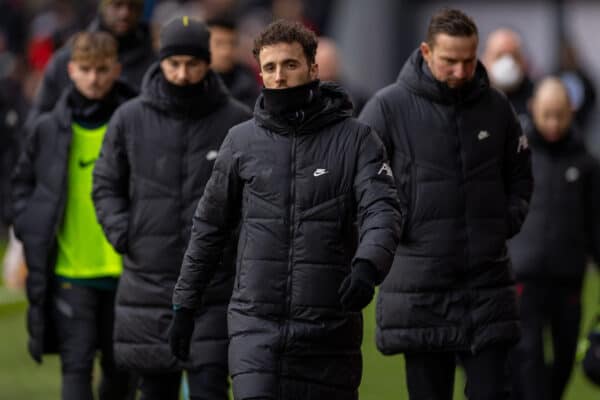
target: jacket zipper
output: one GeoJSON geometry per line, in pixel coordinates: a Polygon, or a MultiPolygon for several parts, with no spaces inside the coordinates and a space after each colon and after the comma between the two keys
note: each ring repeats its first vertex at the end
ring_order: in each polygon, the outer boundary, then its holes
{"type": "MultiPolygon", "coordinates": [[[[296,170],[296,132],[294,128],[291,137],[291,144],[290,193],[289,198],[290,206],[288,219],[289,227],[289,245],[288,262],[285,304],[284,314],[282,318],[282,327],[281,350],[283,354],[287,344],[287,336],[288,332],[291,307],[291,297],[292,279],[294,252],[295,230],[295,208],[296,194],[295,190],[296,170]]],[[[280,355],[279,362],[279,376],[281,376],[282,364],[282,358],[280,355]]],[[[283,397],[283,388],[280,381],[279,387],[280,397],[283,397]]]]}
{"type": "Polygon", "coordinates": [[[474,354],[476,349],[473,343],[473,333],[474,323],[472,313],[469,309],[472,307],[473,301],[473,293],[468,281],[469,265],[470,261],[469,250],[468,250],[470,241],[469,236],[467,213],[467,196],[465,188],[466,181],[465,166],[462,156],[463,148],[458,121],[460,108],[460,104],[456,104],[455,109],[454,124],[456,135],[456,139],[458,146],[458,154],[460,189],[463,199],[464,204],[463,209],[463,220],[465,232],[465,238],[464,259],[466,268],[465,275],[465,286],[466,299],[465,304],[468,317],[466,321],[466,333],[470,352],[474,354]]]}

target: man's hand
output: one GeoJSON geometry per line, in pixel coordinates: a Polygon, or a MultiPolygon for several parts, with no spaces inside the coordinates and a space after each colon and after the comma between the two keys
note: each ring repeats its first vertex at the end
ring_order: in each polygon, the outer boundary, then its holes
{"type": "Polygon", "coordinates": [[[171,327],[169,337],[169,342],[172,354],[177,358],[181,360],[187,360],[189,356],[191,339],[194,328],[194,311],[186,308],[175,308],[173,321],[171,327]]]}
{"type": "Polygon", "coordinates": [[[341,284],[338,293],[340,297],[340,301],[344,309],[348,311],[360,311],[370,303],[374,295],[374,290],[377,274],[376,268],[368,262],[362,260],[358,260],[353,267],[351,274],[348,275],[341,284]]]}

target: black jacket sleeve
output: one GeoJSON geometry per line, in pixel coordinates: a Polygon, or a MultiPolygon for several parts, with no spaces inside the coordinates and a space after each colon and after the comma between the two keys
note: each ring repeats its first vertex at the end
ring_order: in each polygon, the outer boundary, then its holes
{"type": "Polygon", "coordinates": [[[36,180],[35,177],[35,158],[38,151],[38,126],[33,126],[30,133],[26,133],[26,138],[24,146],[11,177],[11,195],[13,226],[16,237],[22,240],[22,217],[29,201],[34,190],[36,180]]]}
{"type": "Polygon", "coordinates": [[[531,155],[526,135],[522,131],[521,126],[511,106],[507,103],[509,109],[507,113],[509,118],[504,153],[504,175],[505,187],[507,198],[507,212],[508,238],[511,238],[519,232],[527,214],[530,200],[533,189],[533,178],[531,164],[531,155]]]}
{"type": "MultiPolygon", "coordinates": [[[[401,214],[403,217],[400,235],[401,242],[405,235],[404,231],[408,228],[408,222],[405,218],[409,215],[411,186],[414,184],[410,173],[411,163],[411,150],[408,146],[408,141],[403,138],[399,138],[398,143],[398,152],[394,141],[390,126],[392,125],[388,119],[394,115],[387,107],[383,99],[376,95],[369,100],[361,112],[359,119],[372,128],[382,141],[387,152],[388,157],[394,157],[390,161],[395,180],[400,206],[401,214]]],[[[402,116],[395,115],[395,119],[402,116]]]]}
{"type": "Polygon", "coordinates": [[[381,282],[389,272],[400,237],[401,225],[401,213],[392,173],[383,144],[373,132],[369,131],[362,139],[359,149],[354,187],[357,209],[357,222],[359,234],[359,241],[354,260],[365,260],[377,268],[379,274],[377,283],[381,282]]]}
{"type": "Polygon", "coordinates": [[[174,290],[173,304],[190,309],[197,309],[201,304],[203,292],[209,283],[215,271],[221,262],[223,254],[223,249],[232,232],[236,227],[240,218],[241,196],[243,185],[238,173],[238,155],[233,148],[233,141],[230,133],[225,139],[222,145],[211,176],[206,186],[204,193],[199,202],[194,215],[190,241],[184,256],[179,278],[174,290]]]}
{"type": "Polygon", "coordinates": [[[130,168],[126,143],[126,133],[122,123],[122,118],[118,110],[109,123],[99,157],[95,165],[93,173],[93,188],[92,195],[98,220],[102,227],[108,240],[118,253],[126,253],[129,221],[129,184],[130,168]]]}

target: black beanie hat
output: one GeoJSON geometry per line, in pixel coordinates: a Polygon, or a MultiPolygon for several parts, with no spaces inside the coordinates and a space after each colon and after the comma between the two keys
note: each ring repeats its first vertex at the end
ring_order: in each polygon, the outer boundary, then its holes
{"type": "Polygon", "coordinates": [[[204,23],[196,19],[186,16],[173,19],[163,26],[160,33],[160,40],[159,59],[162,60],[167,57],[174,55],[189,55],[204,60],[209,64],[211,60],[209,45],[210,32],[204,23]]]}

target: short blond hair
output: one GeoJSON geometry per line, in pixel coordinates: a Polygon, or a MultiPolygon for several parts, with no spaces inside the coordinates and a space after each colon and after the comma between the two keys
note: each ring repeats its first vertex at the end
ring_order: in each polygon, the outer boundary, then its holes
{"type": "Polygon", "coordinates": [[[73,38],[71,44],[71,61],[80,62],[99,62],[108,59],[117,59],[118,55],[117,44],[116,40],[108,33],[99,31],[95,32],[84,31],[76,34],[73,38]]]}

